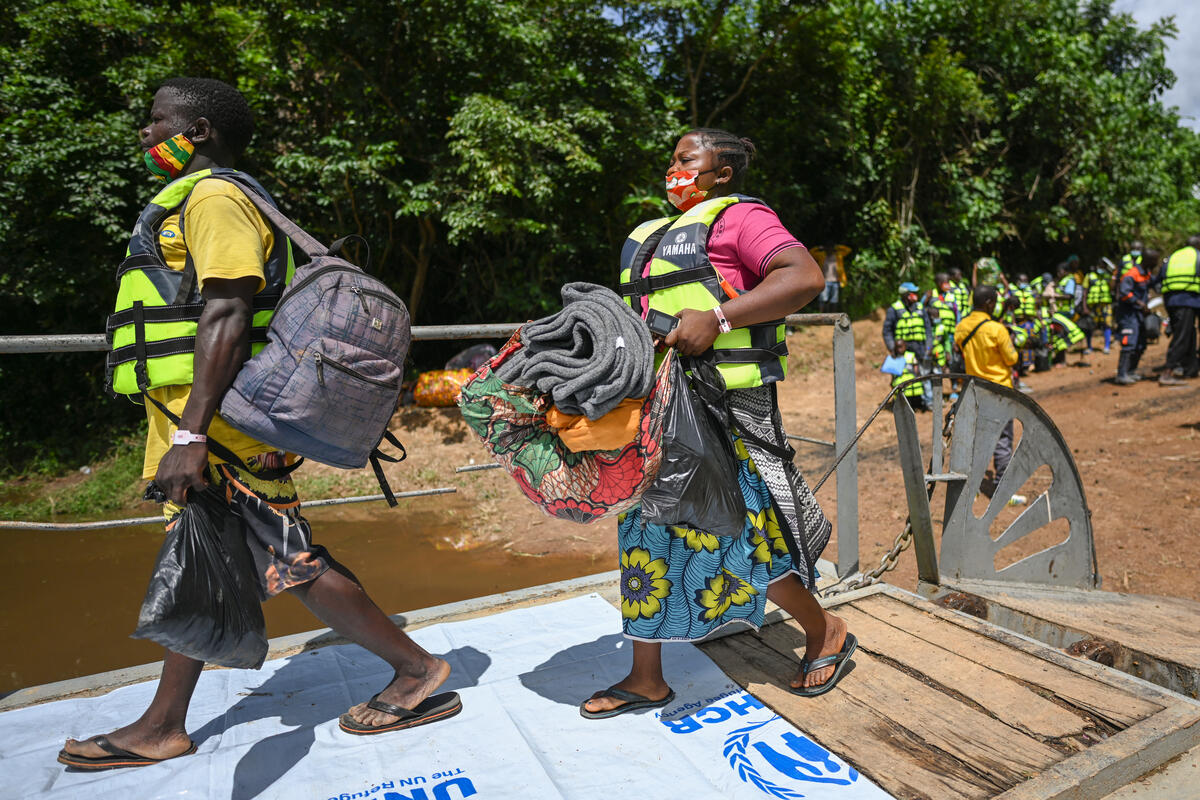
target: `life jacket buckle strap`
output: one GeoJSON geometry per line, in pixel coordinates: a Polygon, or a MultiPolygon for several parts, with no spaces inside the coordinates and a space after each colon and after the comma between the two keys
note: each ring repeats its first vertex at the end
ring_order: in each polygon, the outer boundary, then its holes
{"type": "Polygon", "coordinates": [[[715,284],[719,278],[712,267],[694,267],[688,269],[678,270],[662,275],[657,275],[637,278],[619,285],[619,289],[622,296],[628,297],[649,295],[654,292],[682,285],[710,279],[715,284]]]}

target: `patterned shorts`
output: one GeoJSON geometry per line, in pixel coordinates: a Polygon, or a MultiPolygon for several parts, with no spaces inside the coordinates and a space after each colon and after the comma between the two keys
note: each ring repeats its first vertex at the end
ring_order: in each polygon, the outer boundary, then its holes
{"type": "MultiPolygon", "coordinates": [[[[225,496],[230,512],[241,520],[249,549],[256,564],[261,596],[266,599],[295,586],[314,580],[329,569],[331,558],[323,546],[312,544],[310,524],[299,512],[300,502],[290,475],[277,480],[260,477],[253,470],[247,471],[224,463],[209,466],[209,481],[225,496]]],[[[168,500],[162,507],[169,531],[182,509],[168,500]]]]}

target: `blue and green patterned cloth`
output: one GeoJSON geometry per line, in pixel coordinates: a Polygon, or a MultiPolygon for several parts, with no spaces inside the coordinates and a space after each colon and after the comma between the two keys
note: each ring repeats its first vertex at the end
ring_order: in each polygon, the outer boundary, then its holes
{"type": "Polygon", "coordinates": [[[642,525],[639,505],[618,517],[623,628],[625,635],[638,640],[698,640],[731,622],[740,621],[756,627],[762,625],[768,584],[793,569],[793,562],[777,521],[769,490],[739,437],[734,437],[738,458],[738,479],[747,508],[747,522],[739,537],[721,537],[682,526],[642,525]]]}

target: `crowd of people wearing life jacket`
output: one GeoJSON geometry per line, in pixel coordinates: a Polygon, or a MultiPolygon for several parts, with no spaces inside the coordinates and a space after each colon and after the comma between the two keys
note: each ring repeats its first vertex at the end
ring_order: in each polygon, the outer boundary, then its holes
{"type": "MultiPolygon", "coordinates": [[[[958,267],[935,275],[933,287],[924,290],[910,281],[899,284],[897,300],[887,308],[883,328],[884,345],[890,358],[893,387],[920,376],[961,371],[961,357],[954,344],[954,329],[972,310],[972,292],[976,285],[994,285],[999,296],[993,316],[1006,326],[1019,357],[1013,368],[1013,385],[1023,392],[1031,389],[1024,376],[1067,365],[1070,352],[1078,354],[1077,366],[1089,366],[1086,357],[1095,352],[1094,343],[1108,355],[1115,346],[1120,354],[1113,382],[1124,387],[1143,379],[1138,369],[1147,346],[1166,332],[1171,339],[1158,382],[1162,385],[1179,385],[1200,374],[1200,356],[1197,351],[1197,316],[1200,311],[1200,237],[1198,233],[1167,257],[1135,240],[1117,263],[1104,256],[1088,268],[1073,254],[1051,271],[1032,277],[1019,272],[1010,280],[995,258],[985,257],[973,263],[970,281],[958,267]],[[1161,302],[1149,295],[1156,290],[1161,294],[1161,302]]],[[[934,382],[915,382],[901,390],[915,410],[930,410],[934,382]]],[[[952,401],[958,398],[948,381],[944,387],[952,401]]]]}

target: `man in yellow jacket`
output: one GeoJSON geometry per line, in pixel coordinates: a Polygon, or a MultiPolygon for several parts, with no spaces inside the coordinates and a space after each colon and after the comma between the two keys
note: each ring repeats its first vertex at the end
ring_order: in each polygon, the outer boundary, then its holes
{"type": "MultiPolygon", "coordinates": [[[[984,284],[976,287],[973,294],[973,311],[956,325],[954,337],[956,347],[963,353],[966,373],[1013,389],[1013,369],[1018,360],[1018,354],[1013,344],[1007,327],[993,317],[999,295],[995,287],[984,284]]],[[[990,498],[1003,477],[1012,456],[1014,428],[1010,420],[1001,433],[993,455],[994,474],[992,478],[983,480],[980,491],[990,498]]]]}

